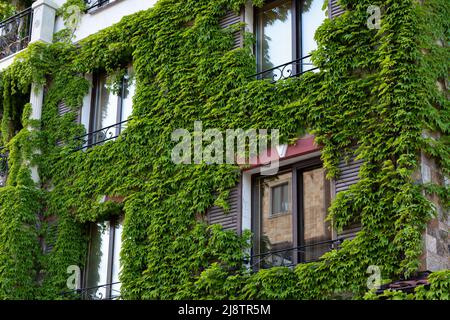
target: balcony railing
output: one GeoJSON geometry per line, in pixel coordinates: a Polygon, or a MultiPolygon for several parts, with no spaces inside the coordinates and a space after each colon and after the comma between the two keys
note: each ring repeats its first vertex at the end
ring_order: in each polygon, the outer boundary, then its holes
{"type": "Polygon", "coordinates": [[[76,300],[121,300],[120,292],[120,288],[121,282],[117,282],[115,283],[107,284],[99,286],[79,289],[71,291],[61,293],[62,298],[70,298],[76,300]]]}
{"type": "Polygon", "coordinates": [[[7,152],[5,147],[0,147],[0,187],[2,187],[6,186],[7,177],[8,173],[8,152],[7,152]]]}
{"type": "Polygon", "coordinates": [[[82,136],[76,137],[75,139],[81,146],[74,149],[73,151],[78,151],[92,147],[96,145],[100,145],[108,141],[115,140],[126,127],[128,121],[132,119],[130,117],[129,119],[113,125],[94,131],[82,136]]]}
{"type": "Polygon", "coordinates": [[[95,10],[111,2],[115,1],[116,0],[85,0],[85,1],[87,8],[87,12],[90,12],[95,10]]]}
{"type": "Polygon", "coordinates": [[[268,69],[251,76],[251,77],[259,80],[264,79],[270,79],[275,82],[293,77],[299,76],[307,72],[311,72],[319,69],[313,65],[310,60],[311,55],[307,56],[303,57],[281,65],[268,69]]]}
{"type": "Polygon", "coordinates": [[[271,251],[252,256],[250,260],[251,268],[253,270],[266,269],[274,267],[293,267],[298,264],[313,262],[318,261],[322,255],[334,249],[338,249],[343,240],[339,239],[337,240],[332,240],[315,243],[292,248],[271,251]]]}
{"type": "Polygon", "coordinates": [[[31,39],[32,22],[33,16],[33,12],[31,8],[25,10],[1,22],[0,23],[0,59],[2,59],[20,51],[21,50],[27,47],[31,39]]]}

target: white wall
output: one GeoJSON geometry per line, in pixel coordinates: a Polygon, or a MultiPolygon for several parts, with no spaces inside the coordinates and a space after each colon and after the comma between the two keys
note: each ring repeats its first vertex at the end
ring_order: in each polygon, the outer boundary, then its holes
{"type": "MultiPolygon", "coordinates": [[[[75,33],[75,37],[74,41],[77,42],[91,35],[120,21],[125,16],[153,7],[157,0],[116,0],[89,13],[83,14],[80,24],[75,33]]],[[[57,32],[64,29],[64,21],[58,17],[56,21],[55,32],[57,32]]],[[[66,2],[66,0],[52,0],[60,6],[66,2]]]]}

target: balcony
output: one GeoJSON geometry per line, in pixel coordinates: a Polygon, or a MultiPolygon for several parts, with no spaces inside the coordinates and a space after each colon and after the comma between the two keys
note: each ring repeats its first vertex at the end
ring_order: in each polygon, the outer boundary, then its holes
{"type": "Polygon", "coordinates": [[[0,23],[0,60],[12,55],[26,48],[31,40],[31,32],[32,28],[33,12],[31,8],[25,10],[1,22],[0,23]]]}
{"type": "Polygon", "coordinates": [[[63,298],[68,298],[78,300],[121,300],[120,292],[120,288],[121,282],[117,282],[115,283],[107,284],[99,286],[79,289],[67,292],[60,293],[63,298]]]}
{"type": "Polygon", "coordinates": [[[260,254],[251,256],[251,265],[250,269],[256,271],[262,269],[266,269],[274,267],[287,267],[291,268],[296,266],[298,264],[308,263],[318,261],[322,255],[334,249],[339,249],[340,244],[342,243],[342,239],[325,241],[312,244],[304,245],[299,247],[277,250],[275,250],[260,254]]]}
{"type": "Polygon", "coordinates": [[[6,185],[7,178],[8,172],[8,153],[5,148],[6,147],[0,147],[0,187],[5,187],[6,185]]]}
{"type": "Polygon", "coordinates": [[[127,126],[127,124],[131,119],[130,117],[129,119],[113,125],[94,131],[82,136],[76,137],[75,140],[81,146],[74,149],[74,152],[90,148],[97,145],[101,145],[109,141],[115,140],[127,126]]]}
{"type": "Polygon", "coordinates": [[[308,72],[313,72],[319,69],[310,62],[311,55],[306,56],[281,65],[268,69],[251,76],[251,77],[259,80],[266,79],[270,79],[272,83],[282,80],[302,75],[308,72]]]}
{"type": "Polygon", "coordinates": [[[117,0],[85,0],[86,5],[87,9],[87,12],[91,12],[96,10],[112,2],[116,1],[117,0]]]}

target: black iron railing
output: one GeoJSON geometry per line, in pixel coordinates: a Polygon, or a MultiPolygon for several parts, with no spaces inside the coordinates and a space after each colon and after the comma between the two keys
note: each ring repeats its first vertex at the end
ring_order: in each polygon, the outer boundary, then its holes
{"type": "Polygon", "coordinates": [[[250,261],[251,270],[266,269],[276,267],[292,267],[298,264],[313,262],[319,260],[322,255],[334,249],[338,249],[343,240],[340,239],[336,240],[329,240],[287,249],[275,250],[251,256],[250,261]]]}
{"type": "Polygon", "coordinates": [[[0,147],[0,187],[2,187],[6,186],[7,177],[8,173],[8,153],[5,147],[0,147]]]}
{"type": "Polygon", "coordinates": [[[113,125],[94,131],[82,136],[76,137],[75,140],[81,146],[74,149],[73,151],[78,151],[92,147],[96,145],[100,145],[108,141],[116,139],[125,128],[127,123],[131,118],[129,119],[113,125]]]}
{"type": "Polygon", "coordinates": [[[98,8],[103,6],[111,2],[115,1],[116,0],[85,0],[86,5],[87,7],[87,11],[89,12],[97,9],[98,8]]]}
{"type": "Polygon", "coordinates": [[[307,72],[318,70],[310,61],[311,55],[306,56],[281,65],[263,71],[251,76],[251,77],[259,80],[264,79],[271,79],[273,83],[280,80],[287,79],[293,77],[299,76],[307,72]]]}
{"type": "Polygon", "coordinates": [[[33,16],[33,12],[31,8],[25,10],[1,22],[0,23],[0,60],[15,53],[27,47],[31,39],[32,24],[33,16]]]}
{"type": "Polygon", "coordinates": [[[120,282],[114,282],[116,283],[107,284],[94,287],[84,288],[61,293],[62,298],[69,298],[79,300],[121,300],[120,291],[120,282]]]}

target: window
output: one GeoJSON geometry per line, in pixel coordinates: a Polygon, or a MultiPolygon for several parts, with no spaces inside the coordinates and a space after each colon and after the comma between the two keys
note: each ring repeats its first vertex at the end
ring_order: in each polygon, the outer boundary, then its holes
{"type": "Polygon", "coordinates": [[[123,218],[115,218],[111,220],[91,225],[90,230],[90,242],[86,276],[85,280],[86,294],[83,298],[88,299],[117,299],[120,295],[120,285],[119,281],[121,240],[123,227],[123,218]]]}
{"type": "Polygon", "coordinates": [[[330,250],[333,245],[331,227],[326,220],[327,212],[330,201],[330,185],[325,176],[325,171],[321,164],[320,159],[314,159],[285,168],[277,175],[272,177],[258,176],[253,177],[253,231],[255,236],[254,243],[252,265],[256,268],[266,268],[274,266],[291,266],[301,263],[318,260],[324,253],[330,250]]]}
{"type": "Polygon", "coordinates": [[[126,122],[132,112],[132,99],[134,95],[135,89],[133,78],[133,68],[129,67],[125,76],[124,76],[118,93],[111,90],[109,83],[111,79],[104,73],[99,73],[94,76],[94,87],[92,97],[92,104],[90,126],[90,134],[88,138],[88,144],[91,145],[99,144],[103,142],[115,139],[126,127],[126,122]]]}
{"type": "Polygon", "coordinates": [[[286,182],[281,184],[270,187],[270,198],[271,196],[270,205],[271,205],[270,212],[271,217],[278,215],[285,214],[289,214],[291,209],[290,202],[291,204],[290,197],[290,193],[289,191],[290,183],[286,182]]]}
{"type": "Polygon", "coordinates": [[[113,2],[116,0],[85,0],[86,5],[87,7],[87,11],[90,12],[94,11],[99,8],[111,2],[113,2]]]}
{"type": "Polygon", "coordinates": [[[322,23],[326,17],[325,12],[322,10],[323,0],[277,0],[275,1],[270,1],[262,8],[256,10],[256,51],[258,72],[262,72],[263,78],[270,78],[277,80],[285,78],[315,69],[312,65],[309,56],[313,50],[317,47],[314,38],[315,31],[322,23]]]}

